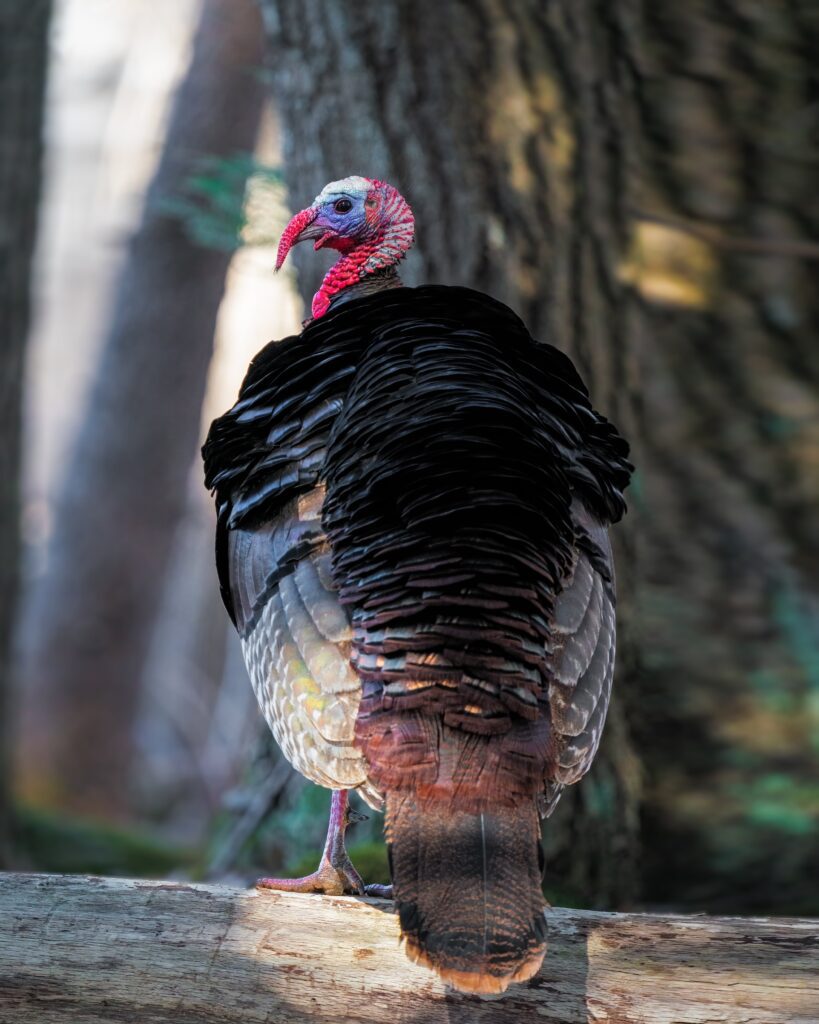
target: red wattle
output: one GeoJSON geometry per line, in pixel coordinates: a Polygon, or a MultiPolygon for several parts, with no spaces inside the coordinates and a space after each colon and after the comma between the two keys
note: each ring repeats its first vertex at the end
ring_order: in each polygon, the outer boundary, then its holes
{"type": "Polygon", "coordinates": [[[312,314],[314,319],[321,317],[328,311],[331,300],[339,292],[362,279],[366,274],[365,265],[370,257],[378,250],[380,239],[373,239],[357,246],[342,256],[328,271],[319,290],[315,293],[312,303],[312,314]]]}
{"type": "MultiPolygon", "coordinates": [[[[319,318],[327,313],[334,297],[340,292],[365,278],[397,264],[414,242],[414,218],[406,200],[392,187],[375,179],[363,179],[373,187],[366,194],[364,223],[352,221],[347,235],[332,227],[320,232],[318,226],[306,231],[319,215],[323,193],[315,200],[318,205],[302,211],[291,220],[280,241],[275,269],[281,267],[291,247],[306,236],[314,240],[314,249],[333,248],[341,254],[339,260],[328,270],[312,303],[313,319],[319,318]]],[[[350,178],[357,189],[359,179],[350,178]]],[[[346,183],[342,181],[334,184],[341,186],[346,183]]]]}
{"type": "Polygon", "coordinates": [[[281,237],[278,248],[275,269],[279,270],[283,264],[291,247],[296,243],[301,232],[316,218],[318,211],[313,208],[307,208],[296,214],[290,221],[281,237]]]}

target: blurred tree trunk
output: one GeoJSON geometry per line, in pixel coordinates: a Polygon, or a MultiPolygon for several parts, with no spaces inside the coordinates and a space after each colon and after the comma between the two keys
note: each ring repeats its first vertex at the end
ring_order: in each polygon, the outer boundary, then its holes
{"type": "MultiPolygon", "coordinates": [[[[606,6],[589,2],[406,0],[384,5],[328,5],[316,0],[264,0],[274,89],[284,128],[286,175],[295,208],[306,205],[327,181],[355,172],[388,180],[408,195],[416,216],[418,242],[404,279],[467,285],[488,292],[517,309],[535,334],[569,351],[589,384],[597,406],[614,418],[627,437],[635,434],[630,343],[626,329],[627,297],[618,285],[618,264],[626,237],[628,135],[622,132],[628,114],[621,97],[620,36],[606,6]]],[[[603,905],[628,903],[636,893],[638,772],[625,725],[621,695],[631,684],[627,643],[632,555],[621,552],[621,650],[618,689],[604,743],[590,777],[566,794],[547,828],[547,890],[559,898],[581,898],[603,905]]],[[[321,273],[314,255],[296,252],[305,299],[314,291],[321,273]]]]}
{"type": "Polygon", "coordinates": [[[19,565],[19,490],[21,470],[21,423],[24,349],[28,331],[30,311],[30,271],[35,240],[41,178],[43,108],[48,56],[48,29],[52,5],[49,1],[16,0],[0,7],[0,336],[3,340],[0,355],[0,869],[8,853],[10,814],[10,759],[9,698],[12,629],[17,610],[19,565]]]}
{"type": "Polygon", "coordinates": [[[627,272],[645,300],[634,325],[642,355],[644,434],[640,455],[643,558],[637,595],[644,657],[639,713],[633,721],[648,780],[644,819],[648,898],[719,910],[819,913],[819,515],[819,261],[819,10],[810,0],[764,5],[751,0],[710,0],[691,5],[645,4],[642,28],[623,30],[641,143],[633,254],[627,272]]]}
{"type": "Polygon", "coordinates": [[[228,157],[254,148],[263,97],[256,75],[262,59],[258,13],[250,0],[204,0],[189,69],[175,99],[159,166],[149,191],[141,225],[132,240],[86,417],[79,433],[55,516],[55,532],[48,575],[34,602],[36,647],[25,667],[29,705],[47,704],[48,715],[37,715],[23,750],[26,794],[36,799],[87,813],[116,814],[127,804],[133,721],[151,628],[160,603],[175,530],[184,512],[189,473],[199,438],[201,405],[217,316],[230,254],[195,245],[180,222],[165,211],[161,202],[181,194],[204,156],[228,157]]]}
{"type": "MultiPolygon", "coordinates": [[[[263,0],[275,93],[285,130],[286,171],[294,208],[305,205],[326,181],[351,173],[385,177],[411,197],[418,225],[418,253],[405,278],[472,285],[513,305],[536,334],[571,353],[601,407],[633,441],[638,471],[625,526],[617,530],[621,638],[615,702],[601,753],[589,777],[569,794],[546,829],[552,870],[586,901],[622,904],[634,897],[639,873],[645,898],[729,909],[817,909],[816,879],[819,670],[816,582],[819,565],[819,376],[816,195],[819,22],[809,0],[766,6],[750,0],[711,0],[677,7],[632,1],[401,0],[374,8],[288,0],[263,0]],[[641,823],[637,813],[641,777],[645,780],[641,823]]],[[[310,296],[322,272],[312,254],[297,253],[302,291],[310,296]]]]}

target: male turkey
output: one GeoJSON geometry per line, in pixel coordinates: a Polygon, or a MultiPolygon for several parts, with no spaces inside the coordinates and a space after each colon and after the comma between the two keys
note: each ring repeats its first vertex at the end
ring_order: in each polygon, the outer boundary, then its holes
{"type": "Polygon", "coordinates": [[[266,346],[252,362],[235,406],[212,425],[204,450],[207,486],[215,490],[218,513],[216,557],[224,602],[239,633],[259,704],[286,757],[307,778],[334,790],[327,841],[319,871],[303,880],[262,879],[259,886],[304,891],[363,893],[365,888],[346,855],[347,790],[355,788],[372,807],[384,806],[393,890],[408,954],[462,991],[491,993],[536,974],[546,949],[539,818],[553,810],[563,788],[585,774],[596,752],[609,701],[614,659],[614,578],[607,526],[621,518],[630,470],[626,443],[592,406],[571,361],[552,346],[535,342],[514,312],[485,294],[459,287],[402,287],[395,268],[413,242],[414,218],[404,198],[387,183],[356,176],[331,183],[288,225],[278,249],[277,270],[293,244],[308,239],[341,252],[312,301],[313,318],[299,335],[266,346]]]}

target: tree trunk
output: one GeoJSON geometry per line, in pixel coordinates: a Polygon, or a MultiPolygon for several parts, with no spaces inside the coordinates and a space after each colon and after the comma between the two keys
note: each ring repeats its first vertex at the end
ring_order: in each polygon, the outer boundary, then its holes
{"type": "Polygon", "coordinates": [[[639,712],[633,722],[648,781],[644,816],[648,897],[718,910],[813,914],[819,909],[819,804],[816,787],[819,768],[819,357],[816,332],[819,321],[819,204],[817,200],[819,74],[819,22],[815,3],[758,4],[755,0],[711,0],[689,5],[646,4],[641,29],[625,28],[622,35],[642,147],[635,198],[635,245],[628,271],[644,301],[633,322],[642,365],[643,443],[639,456],[642,560],[637,597],[643,653],[639,712]]]}
{"type": "Polygon", "coordinates": [[[160,164],[149,191],[141,225],[132,240],[88,411],[67,469],[66,482],[57,507],[50,569],[34,605],[36,646],[25,668],[30,701],[49,704],[46,732],[27,737],[25,789],[33,797],[86,813],[117,814],[127,798],[133,721],[145,655],[176,528],[184,511],[188,476],[199,438],[201,405],[217,313],[230,254],[194,245],[180,222],[166,213],[161,202],[181,193],[202,156],[226,157],[253,149],[263,97],[256,75],[261,59],[258,16],[250,0],[205,0],[189,69],[174,102],[160,164]]]}
{"type": "MultiPolygon", "coordinates": [[[[375,6],[326,5],[318,0],[264,0],[274,89],[284,128],[286,176],[295,208],[306,205],[327,181],[353,173],[386,179],[409,196],[417,221],[417,244],[404,280],[468,285],[496,296],[521,314],[534,334],[569,351],[590,387],[596,405],[633,438],[631,349],[626,331],[627,297],[618,285],[618,264],[625,241],[629,136],[622,131],[628,113],[621,96],[618,27],[602,3],[483,0],[406,0],[375,6]]],[[[566,794],[546,829],[549,894],[560,877],[570,896],[605,906],[628,903],[636,892],[637,774],[623,715],[621,693],[632,685],[628,644],[622,641],[617,690],[604,743],[589,778],[566,794]]],[[[631,552],[620,551],[621,639],[628,637],[631,552]]],[[[305,299],[314,291],[322,272],[314,255],[295,251],[305,299]]]]}
{"type": "MultiPolygon", "coordinates": [[[[294,207],[304,206],[326,181],[352,172],[387,178],[408,194],[418,222],[418,251],[406,279],[469,284],[510,303],[538,336],[570,352],[596,400],[632,441],[638,470],[625,526],[616,530],[620,600],[617,693],[601,753],[589,777],[569,794],[546,829],[551,865],[579,897],[603,905],[627,902],[635,892],[639,780],[646,779],[641,818],[643,897],[727,910],[816,910],[817,816],[819,648],[817,574],[819,567],[819,380],[816,181],[819,23],[809,0],[766,6],[750,0],[710,0],[675,7],[632,0],[476,0],[404,0],[368,8],[289,0],[264,0],[275,92],[286,133],[286,170],[294,207]]],[[[311,253],[297,252],[303,293],[312,294],[321,271],[311,253]]]]}
{"type": "Polygon", "coordinates": [[[41,175],[43,105],[48,59],[48,28],[52,5],[46,0],[32,4],[29,0],[16,0],[0,8],[0,336],[3,342],[0,357],[0,869],[8,852],[10,805],[9,769],[10,765],[9,697],[12,630],[17,611],[19,564],[19,496],[21,453],[21,416],[23,377],[23,357],[30,315],[30,272],[35,239],[41,175]]]}

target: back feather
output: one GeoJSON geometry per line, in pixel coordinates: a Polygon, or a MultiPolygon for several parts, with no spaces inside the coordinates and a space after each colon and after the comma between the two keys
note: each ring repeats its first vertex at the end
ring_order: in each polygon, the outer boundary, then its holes
{"type": "Polygon", "coordinates": [[[351,635],[343,647],[361,687],[353,740],[366,765],[368,787],[384,796],[395,897],[408,954],[463,992],[496,993],[535,974],[546,950],[537,806],[554,807],[562,788],[584,774],[596,750],[608,703],[614,655],[614,593],[606,526],[621,517],[630,470],[625,441],[594,409],[570,360],[551,346],[535,343],[519,319],[502,304],[468,289],[429,287],[388,291],[351,302],[311,324],[301,335],[265,349],[254,361],[236,407],[214,424],[205,449],[207,484],[215,489],[219,511],[217,560],[225,603],[240,630],[251,629],[269,593],[305,559],[331,554],[332,591],[348,615],[351,635]],[[299,532],[283,525],[289,507],[326,488],[320,521],[299,532]],[[262,548],[268,537],[275,550],[255,560],[252,580],[234,569],[237,544],[262,548]]]}

